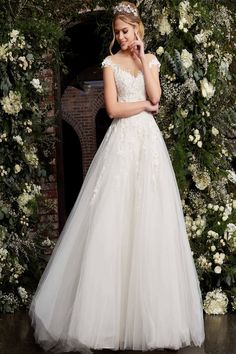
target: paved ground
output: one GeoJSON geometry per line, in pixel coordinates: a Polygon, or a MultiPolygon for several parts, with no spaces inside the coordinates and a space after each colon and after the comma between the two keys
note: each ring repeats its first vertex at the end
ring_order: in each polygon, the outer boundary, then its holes
{"type": "MultiPolygon", "coordinates": [[[[160,351],[154,350],[149,352],[145,352],[145,354],[191,354],[236,354],[236,315],[225,315],[221,316],[205,316],[205,323],[206,339],[203,348],[191,347],[187,347],[176,352],[164,350],[165,351],[160,351]]],[[[26,313],[20,312],[13,315],[0,315],[0,354],[40,354],[45,353],[34,341],[33,332],[31,328],[29,319],[26,313]]],[[[93,351],[97,354],[141,354],[144,352],[134,351],[114,351],[105,349],[103,350],[99,350],[93,351]]]]}

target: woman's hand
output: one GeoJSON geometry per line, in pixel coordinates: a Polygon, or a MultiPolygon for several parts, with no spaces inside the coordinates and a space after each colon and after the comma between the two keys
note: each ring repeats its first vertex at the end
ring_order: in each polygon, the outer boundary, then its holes
{"type": "Polygon", "coordinates": [[[155,105],[150,102],[151,101],[146,101],[146,110],[147,112],[151,112],[158,113],[159,109],[159,103],[155,104],[155,105]]]}
{"type": "Polygon", "coordinates": [[[143,59],[145,55],[144,50],[144,44],[140,37],[139,37],[137,32],[135,32],[137,39],[133,41],[130,45],[130,51],[134,58],[136,57],[137,58],[141,60],[143,59]]]}

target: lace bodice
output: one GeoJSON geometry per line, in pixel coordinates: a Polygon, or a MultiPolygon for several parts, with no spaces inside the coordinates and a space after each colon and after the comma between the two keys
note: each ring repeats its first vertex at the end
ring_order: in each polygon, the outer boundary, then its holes
{"type": "MultiPolygon", "coordinates": [[[[113,71],[117,89],[118,99],[119,102],[130,102],[141,101],[146,99],[146,95],[144,79],[142,71],[139,71],[137,75],[134,75],[130,72],[122,68],[117,64],[113,62],[111,56],[104,58],[102,63],[102,67],[111,67],[113,71]]],[[[160,63],[155,56],[149,61],[149,66],[157,65],[159,71],[160,63]]]]}

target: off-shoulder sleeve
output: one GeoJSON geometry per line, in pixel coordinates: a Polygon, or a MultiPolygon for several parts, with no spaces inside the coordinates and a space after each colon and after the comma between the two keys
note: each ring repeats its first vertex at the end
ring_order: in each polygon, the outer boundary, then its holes
{"type": "Polygon", "coordinates": [[[107,57],[102,61],[101,66],[103,68],[108,67],[112,67],[112,62],[110,58],[111,57],[107,57]]]}
{"type": "Polygon", "coordinates": [[[157,66],[159,72],[160,70],[160,68],[161,64],[156,57],[156,56],[153,55],[152,59],[149,61],[149,65],[150,69],[153,65],[157,66]]]}

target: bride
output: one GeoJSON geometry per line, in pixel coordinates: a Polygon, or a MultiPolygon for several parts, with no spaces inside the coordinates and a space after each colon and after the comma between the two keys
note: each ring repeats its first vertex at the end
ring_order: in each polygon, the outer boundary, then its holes
{"type": "Polygon", "coordinates": [[[91,349],[134,350],[147,350],[167,348],[177,350],[182,347],[192,345],[201,346],[204,341],[204,328],[201,291],[186,231],[178,187],[169,155],[161,133],[152,114],[158,110],[161,93],[159,78],[160,64],[154,55],[144,53],[143,39],[144,29],[136,6],[128,2],[122,2],[114,8],[114,15],[112,26],[114,36],[110,49],[116,40],[120,46],[120,50],[104,59],[102,64],[104,77],[104,96],[107,112],[113,120],[91,164],[78,197],[39,283],[31,304],[29,313],[35,330],[35,340],[46,350],[51,350],[60,352],[75,351],[90,353],[91,349]]]}

